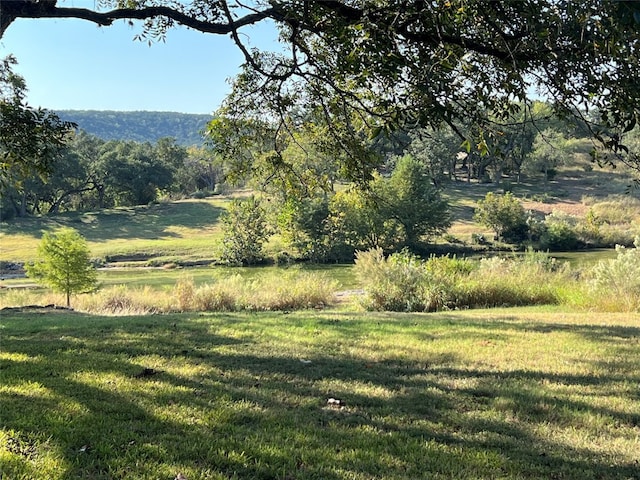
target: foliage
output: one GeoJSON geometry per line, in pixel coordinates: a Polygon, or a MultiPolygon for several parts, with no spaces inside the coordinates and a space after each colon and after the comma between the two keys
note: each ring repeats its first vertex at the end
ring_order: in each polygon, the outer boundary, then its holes
{"type": "Polygon", "coordinates": [[[386,214],[383,203],[385,199],[382,189],[385,180],[377,175],[368,191],[352,188],[338,192],[332,197],[329,207],[330,214],[328,220],[331,241],[334,251],[339,248],[345,252],[345,257],[352,259],[355,251],[373,248],[393,249],[399,243],[401,225],[386,214]]]}
{"type": "Polygon", "coordinates": [[[328,227],[330,231],[330,243],[334,250],[343,245],[344,257],[351,257],[356,250],[364,250],[372,248],[381,248],[388,251],[398,250],[404,247],[418,250],[434,235],[441,233],[451,225],[447,202],[443,200],[438,190],[430,184],[424,165],[408,155],[398,159],[394,170],[389,178],[376,174],[371,182],[363,189],[353,188],[337,192],[331,200],[329,206],[328,227]]]}
{"type": "Polygon", "coordinates": [[[488,192],[484,199],[478,201],[474,216],[474,220],[494,230],[498,237],[508,241],[519,241],[523,240],[528,229],[526,222],[526,213],[520,202],[509,192],[502,195],[491,192],[488,192]]]}
{"type": "Polygon", "coordinates": [[[578,235],[576,229],[576,218],[560,212],[553,212],[546,216],[544,222],[544,229],[540,239],[540,245],[542,249],[556,251],[566,251],[575,250],[579,245],[578,235]]]}
{"type": "Polygon", "coordinates": [[[315,262],[323,262],[331,260],[336,251],[335,242],[332,242],[328,225],[329,209],[329,201],[326,195],[316,197],[306,198],[289,197],[283,204],[277,206],[279,210],[277,219],[278,229],[286,243],[293,247],[295,256],[315,262]]]}
{"type": "Polygon", "coordinates": [[[269,236],[269,230],[267,226],[266,212],[262,206],[260,200],[253,196],[244,200],[233,200],[225,213],[220,218],[223,232],[222,247],[220,256],[222,261],[231,265],[254,265],[264,261],[263,244],[269,236]]]}
{"type": "Polygon", "coordinates": [[[70,306],[70,294],[90,291],[96,287],[96,272],[90,260],[90,252],[84,238],[76,230],[69,228],[63,228],[51,233],[45,231],[38,249],[38,259],[32,264],[25,265],[28,276],[66,295],[66,305],[70,306]]]}
{"type": "Polygon", "coordinates": [[[410,311],[437,311],[451,309],[486,308],[502,306],[543,305],[560,303],[559,285],[568,283],[564,270],[551,267],[552,263],[544,259],[543,255],[528,254],[524,260],[499,258],[482,259],[477,266],[468,261],[446,257],[431,257],[425,262],[406,252],[397,253],[385,258],[381,250],[373,250],[366,252],[359,252],[356,260],[355,271],[365,290],[364,307],[373,310],[410,311]]]}
{"type": "Polygon", "coordinates": [[[445,179],[451,180],[455,175],[457,155],[461,150],[460,143],[460,138],[456,136],[454,131],[449,128],[443,128],[438,130],[430,129],[420,129],[410,132],[410,144],[406,152],[425,166],[425,172],[435,186],[439,186],[445,179]]]}
{"type": "Polygon", "coordinates": [[[451,224],[448,204],[441,196],[439,191],[429,181],[428,172],[424,164],[408,154],[397,160],[395,168],[384,189],[381,204],[386,216],[398,222],[402,228],[401,244],[413,249],[419,246],[430,237],[444,232],[451,224]]]}
{"type": "Polygon", "coordinates": [[[160,190],[168,189],[173,182],[173,167],[165,163],[150,144],[139,144],[131,142],[108,142],[103,148],[100,161],[103,165],[103,172],[107,175],[105,179],[106,188],[114,198],[116,205],[146,205],[156,200],[160,190]]]}
{"type": "Polygon", "coordinates": [[[624,311],[640,311],[640,237],[635,238],[635,248],[616,247],[617,258],[606,261],[600,261],[593,269],[592,274],[593,278],[592,285],[594,290],[603,294],[620,307],[624,311]]]}
{"type": "Polygon", "coordinates": [[[249,2],[197,0],[193,2],[101,0],[93,8],[79,9],[52,2],[6,2],[0,14],[0,37],[16,18],[79,18],[105,26],[121,19],[144,20],[142,30],[135,38],[146,41],[165,40],[167,31],[178,24],[212,34],[229,35],[245,57],[244,71],[234,80],[232,92],[219,113],[242,128],[249,121],[274,121],[271,129],[275,158],[283,150],[277,145],[283,137],[296,135],[290,127],[305,118],[321,119],[338,150],[346,153],[340,159],[351,179],[366,181],[375,165],[362,146],[386,132],[417,125],[437,128],[457,122],[475,124],[475,133],[469,143],[479,152],[488,153],[491,138],[498,138],[511,127],[514,114],[533,105],[529,92],[535,91],[550,99],[556,114],[577,119],[605,146],[623,154],[620,132],[632,130],[637,121],[640,92],[637,82],[640,9],[635,2],[528,0],[489,3],[484,0],[458,0],[409,4],[376,0],[348,3],[325,0],[314,2],[249,2]],[[246,30],[259,23],[275,23],[282,46],[271,52],[246,45],[246,30]],[[598,118],[586,117],[584,111],[599,111],[598,118]]]}
{"type": "Polygon", "coordinates": [[[177,168],[174,177],[174,182],[177,192],[184,195],[191,194],[192,198],[204,197],[213,194],[221,194],[220,185],[223,181],[224,175],[223,168],[219,159],[211,150],[205,147],[190,147],[185,153],[184,164],[177,168]]]}
{"type": "Polygon", "coordinates": [[[539,172],[543,173],[545,181],[552,180],[556,172],[558,167],[566,163],[570,152],[568,140],[561,133],[553,129],[546,129],[538,134],[534,140],[533,147],[529,160],[526,165],[529,172],[539,172]]]}
{"type": "Polygon", "coordinates": [[[9,56],[0,61],[0,193],[14,183],[19,183],[32,176],[49,174],[52,163],[64,145],[68,134],[73,130],[75,124],[63,121],[54,113],[41,108],[34,109],[25,102],[26,84],[22,77],[12,71],[17,62],[14,57],[9,56]]]}
{"type": "Polygon", "coordinates": [[[188,150],[176,144],[175,139],[162,137],[155,145],[124,141],[105,141],[84,132],[79,132],[66,138],[67,143],[50,162],[50,170],[46,180],[34,175],[23,179],[13,178],[8,182],[2,200],[3,218],[15,216],[25,217],[30,214],[49,213],[148,204],[163,196],[185,196],[204,187],[214,189],[221,173],[214,158],[207,152],[200,149],[188,150]]]}
{"type": "Polygon", "coordinates": [[[82,130],[105,141],[113,140],[122,141],[134,141],[140,143],[155,143],[164,138],[173,137],[177,144],[183,147],[200,146],[205,142],[202,133],[212,116],[204,114],[191,114],[172,112],[138,111],[106,111],[84,110],[60,110],[56,112],[62,120],[74,122],[82,130]]]}

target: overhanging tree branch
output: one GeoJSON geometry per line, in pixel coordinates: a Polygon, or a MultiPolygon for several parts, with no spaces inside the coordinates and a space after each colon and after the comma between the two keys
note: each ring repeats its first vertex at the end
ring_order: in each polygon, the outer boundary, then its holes
{"type": "Polygon", "coordinates": [[[255,24],[267,18],[279,17],[278,13],[275,8],[268,8],[262,11],[249,14],[235,21],[223,22],[212,22],[200,20],[193,15],[170,7],[162,6],[151,6],[138,9],[128,8],[123,8],[102,12],[83,8],[65,7],[56,7],[56,1],[10,0],[1,0],[0,5],[0,39],[7,28],[16,18],[73,18],[85,20],[95,23],[101,26],[109,26],[118,20],[145,20],[160,17],[164,17],[184,26],[206,33],[226,35],[244,26],[255,24]]]}

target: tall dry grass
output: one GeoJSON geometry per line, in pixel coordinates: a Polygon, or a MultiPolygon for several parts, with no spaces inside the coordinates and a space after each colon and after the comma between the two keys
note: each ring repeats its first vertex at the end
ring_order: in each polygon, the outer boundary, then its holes
{"type": "MultiPolygon", "coordinates": [[[[171,289],[158,290],[147,286],[130,288],[124,285],[110,287],[93,293],[74,296],[72,300],[72,306],[75,310],[103,315],[138,315],[177,312],[216,311],[275,311],[320,308],[332,305],[336,301],[334,293],[338,288],[337,282],[321,274],[301,271],[293,269],[266,274],[257,279],[246,279],[236,275],[220,279],[214,279],[209,283],[197,287],[191,277],[187,276],[180,278],[171,289]]],[[[33,305],[63,304],[63,299],[61,295],[24,290],[16,290],[3,294],[0,298],[0,307],[11,307],[33,305]]]]}

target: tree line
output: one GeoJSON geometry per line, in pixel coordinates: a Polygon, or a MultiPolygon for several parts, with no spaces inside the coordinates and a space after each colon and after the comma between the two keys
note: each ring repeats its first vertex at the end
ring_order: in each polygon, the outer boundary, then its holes
{"type": "Polygon", "coordinates": [[[215,158],[211,152],[201,147],[182,147],[173,138],[162,138],[154,144],[120,140],[105,141],[81,131],[68,135],[66,143],[49,162],[49,174],[44,176],[14,172],[5,185],[1,203],[3,219],[34,214],[52,214],[65,211],[83,211],[116,207],[148,204],[162,197],[180,197],[199,191],[213,192],[221,173],[215,158]]]}

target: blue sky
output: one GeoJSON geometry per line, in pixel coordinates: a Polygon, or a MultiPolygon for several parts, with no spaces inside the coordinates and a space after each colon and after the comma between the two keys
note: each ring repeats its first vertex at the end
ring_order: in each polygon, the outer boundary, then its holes
{"type": "MultiPolygon", "coordinates": [[[[229,89],[228,79],[238,73],[244,58],[228,36],[205,34],[181,27],[168,31],[166,43],[149,44],[132,40],[141,30],[139,23],[132,27],[121,21],[109,27],[99,27],[90,22],[70,19],[18,19],[11,24],[0,41],[0,58],[12,53],[20,63],[15,70],[25,77],[29,91],[27,98],[28,104],[55,110],[70,109],[172,111],[190,113],[211,113],[217,109],[229,89]]],[[[251,46],[274,47],[274,29],[261,27],[245,29],[246,36],[251,46]]],[[[89,2],[76,0],[65,3],[79,7],[89,2]]]]}

